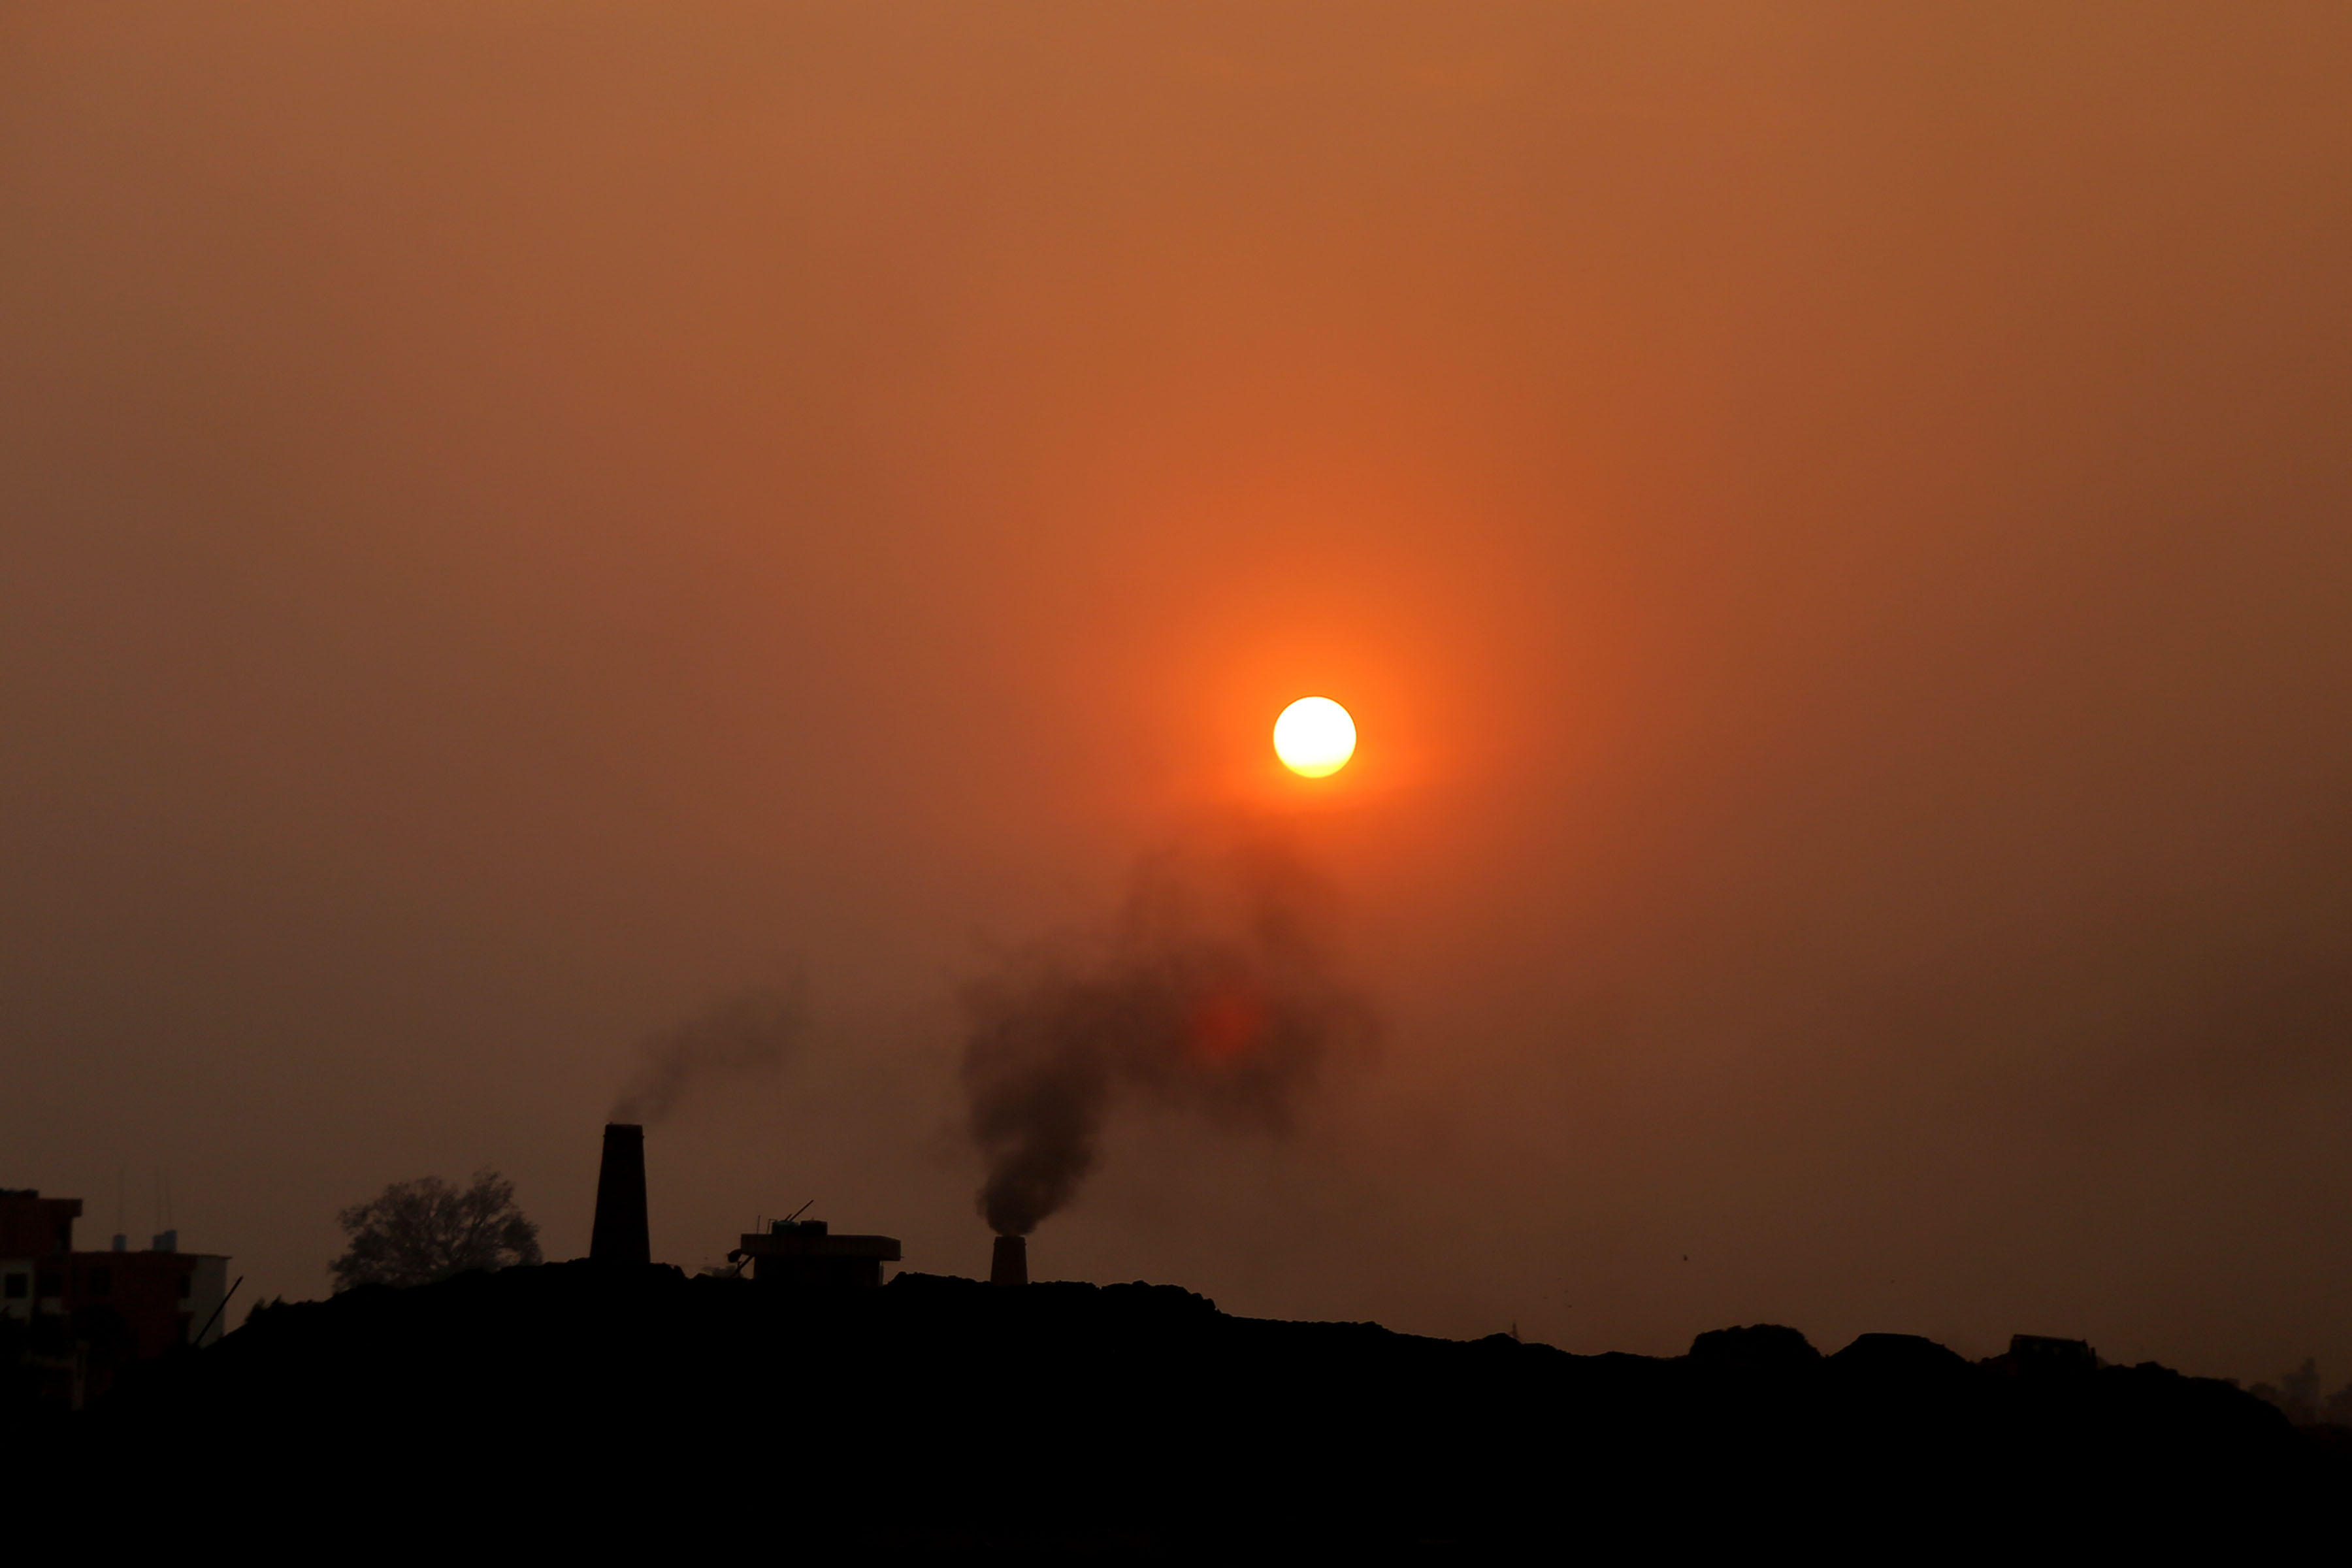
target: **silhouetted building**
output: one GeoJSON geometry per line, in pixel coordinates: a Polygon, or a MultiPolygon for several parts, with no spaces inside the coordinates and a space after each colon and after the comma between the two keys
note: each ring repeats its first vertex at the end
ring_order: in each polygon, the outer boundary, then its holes
{"type": "Polygon", "coordinates": [[[2017,1334],[2013,1336],[2006,1360],[2009,1370],[2026,1375],[2071,1375],[2096,1372],[2099,1363],[2093,1347],[2085,1341],[2017,1334]]]}
{"type": "Polygon", "coordinates": [[[765,1234],[743,1234],[740,1247],[729,1255],[730,1262],[750,1262],[753,1279],[763,1283],[803,1287],[878,1288],[882,1283],[882,1264],[901,1259],[900,1243],[897,1238],[867,1235],[830,1235],[825,1221],[776,1220],[765,1234]]]}
{"type": "Polygon", "coordinates": [[[83,1211],[83,1199],[41,1198],[37,1189],[0,1189],[0,1258],[36,1258],[70,1253],[73,1226],[83,1211]]]}
{"type": "Polygon", "coordinates": [[[2299,1368],[2281,1374],[2278,1384],[2257,1382],[2247,1391],[2281,1410],[2297,1426],[2310,1426],[2324,1421],[2335,1425],[2352,1425],[2352,1386],[2346,1387],[2323,1402],[2320,1372],[2315,1358],[2305,1357],[2299,1368]]]}
{"type": "Polygon", "coordinates": [[[193,1343],[210,1343],[221,1336],[227,1284],[226,1256],[180,1252],[176,1230],[157,1234],[148,1250],[132,1252],[120,1235],[110,1251],[78,1252],[72,1248],[72,1228],[83,1207],[81,1199],[41,1198],[37,1191],[0,1189],[0,1313],[27,1325],[25,1353],[33,1359],[45,1399],[75,1407],[105,1391],[122,1366],[193,1343]]]}

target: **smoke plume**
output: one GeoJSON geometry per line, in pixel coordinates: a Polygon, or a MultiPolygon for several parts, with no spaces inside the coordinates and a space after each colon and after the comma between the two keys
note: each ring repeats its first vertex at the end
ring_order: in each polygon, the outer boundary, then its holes
{"type": "Polygon", "coordinates": [[[655,1124],[666,1119],[694,1081],[714,1076],[741,1077],[770,1070],[781,1064],[806,1030],[806,1009],[800,987],[786,990],[759,989],[723,998],[684,1023],[646,1037],[638,1046],[636,1069],[614,1102],[609,1121],[655,1124]]]}
{"type": "Polygon", "coordinates": [[[1017,958],[966,992],[970,1028],[962,1069],[971,1134],[990,1167],[978,1205],[997,1234],[1025,1235],[1068,1203],[1097,1162],[1105,1118],[1123,1095],[1192,1110],[1217,1127],[1285,1132],[1335,1059],[1361,1051],[1375,1032],[1370,1007],[1334,978],[1318,931],[1319,889],[1292,856],[1259,841],[1207,857],[1173,851],[1139,866],[1122,908],[1102,933],[1017,958]]]}

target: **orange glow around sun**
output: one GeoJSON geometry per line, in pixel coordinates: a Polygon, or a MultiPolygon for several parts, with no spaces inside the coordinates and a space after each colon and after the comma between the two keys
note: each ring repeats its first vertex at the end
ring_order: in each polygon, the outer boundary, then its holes
{"type": "Polygon", "coordinates": [[[1341,705],[1325,697],[1307,697],[1291,703],[1279,716],[1274,727],[1273,742],[1277,755],[1286,767],[1304,777],[1321,778],[1336,773],[1347,764],[1356,749],[1357,736],[1352,718],[1341,705]]]}

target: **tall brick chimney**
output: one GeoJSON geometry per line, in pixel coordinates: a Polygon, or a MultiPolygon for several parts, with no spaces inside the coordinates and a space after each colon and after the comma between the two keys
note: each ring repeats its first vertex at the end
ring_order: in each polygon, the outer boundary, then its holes
{"type": "Polygon", "coordinates": [[[592,1263],[649,1265],[650,1255],[643,1128],[637,1124],[613,1123],[605,1125],[590,1251],[592,1263]]]}
{"type": "Polygon", "coordinates": [[[992,1265],[991,1282],[995,1285],[1025,1285],[1028,1281],[1024,1237],[999,1235],[994,1239],[992,1265]]]}

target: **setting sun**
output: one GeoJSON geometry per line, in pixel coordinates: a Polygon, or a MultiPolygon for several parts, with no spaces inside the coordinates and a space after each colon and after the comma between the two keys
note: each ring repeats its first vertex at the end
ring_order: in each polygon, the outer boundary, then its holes
{"type": "Polygon", "coordinates": [[[1279,715],[1273,731],[1274,748],[1283,763],[1299,775],[1317,779],[1334,773],[1348,763],[1356,747],[1356,728],[1348,711],[1336,701],[1321,697],[1307,697],[1292,703],[1279,715]]]}

